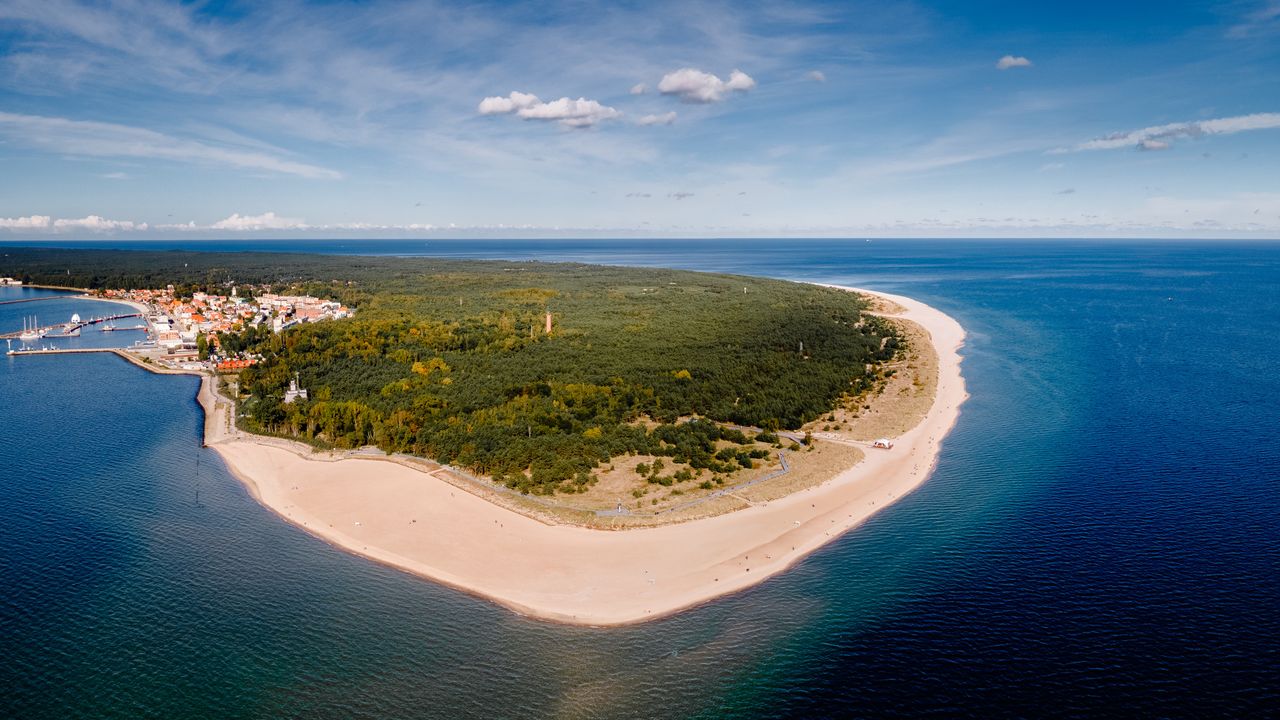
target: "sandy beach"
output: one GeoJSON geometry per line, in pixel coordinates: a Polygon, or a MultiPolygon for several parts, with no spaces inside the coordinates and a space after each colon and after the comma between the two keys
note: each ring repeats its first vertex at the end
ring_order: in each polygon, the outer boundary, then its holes
{"type": "Polygon", "coordinates": [[[966,395],[959,362],[965,332],[952,318],[916,300],[873,292],[905,308],[900,316],[927,329],[939,357],[938,393],[923,422],[896,439],[893,450],[868,452],[865,459],[827,482],[783,498],[714,517],[658,527],[616,531],[547,524],[499,506],[422,471],[380,459],[308,457],[280,441],[259,440],[230,428],[230,403],[213,392],[209,377],[201,385],[200,400],[206,411],[206,441],[261,503],[288,521],[345,550],[478,595],[530,616],[574,624],[605,626],[649,621],[748,587],[778,573],[918,487],[931,472],[942,440],[954,424],[966,395]]]}
{"type": "Polygon", "coordinates": [[[89,300],[94,301],[105,302],[129,306],[139,312],[144,318],[153,311],[145,304],[130,300],[101,297],[91,294],[84,290],[85,294],[77,297],[75,299],[89,300]]]}

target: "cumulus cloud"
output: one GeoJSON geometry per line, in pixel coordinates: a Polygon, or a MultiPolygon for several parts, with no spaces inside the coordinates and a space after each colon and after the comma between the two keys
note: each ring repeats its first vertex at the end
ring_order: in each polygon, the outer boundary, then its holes
{"type": "Polygon", "coordinates": [[[514,91],[506,97],[496,96],[483,98],[478,107],[479,113],[484,115],[509,113],[535,105],[541,102],[536,95],[514,91]]]}
{"type": "Polygon", "coordinates": [[[59,154],[76,156],[149,158],[171,161],[223,166],[301,176],[306,178],[337,179],[342,175],[332,170],[291,160],[259,148],[230,147],[174,137],[146,129],[116,124],[0,112],[0,134],[18,142],[48,149],[59,154]]]}
{"type": "Polygon", "coordinates": [[[41,229],[49,229],[52,225],[52,218],[49,216],[35,215],[25,217],[7,218],[0,217],[0,229],[20,230],[41,229]]]}
{"type": "Polygon", "coordinates": [[[666,95],[675,95],[685,102],[702,103],[711,103],[723,101],[731,92],[745,92],[755,87],[756,81],[745,73],[736,69],[732,71],[728,81],[724,81],[716,75],[692,68],[683,68],[664,75],[657,87],[659,92],[666,95]]]}
{"type": "Polygon", "coordinates": [[[517,115],[524,119],[552,120],[571,127],[584,127],[593,125],[601,121],[619,117],[623,114],[614,108],[602,105],[598,101],[581,98],[574,100],[566,96],[554,101],[538,104],[517,110],[517,115]]]}
{"type": "Polygon", "coordinates": [[[677,114],[674,110],[663,114],[651,114],[643,116],[636,121],[640,126],[668,125],[672,124],[677,118],[677,114]]]}
{"type": "Polygon", "coordinates": [[[1252,114],[1210,120],[1175,123],[1112,134],[1080,143],[1071,148],[1059,148],[1052,152],[1060,153],[1073,151],[1104,150],[1131,148],[1143,150],[1161,150],[1169,148],[1173,141],[1204,136],[1233,134],[1247,131],[1280,128],[1280,113],[1256,113],[1252,114]]]}
{"type": "Polygon", "coordinates": [[[998,70],[1005,70],[1022,67],[1029,67],[1033,64],[1028,58],[1020,56],[1005,55],[997,61],[996,66],[998,70]]]}
{"type": "Polygon", "coordinates": [[[144,232],[149,229],[149,223],[108,219],[97,215],[91,215],[81,218],[61,218],[55,219],[49,216],[31,215],[31,216],[12,218],[0,218],[0,229],[15,231],[42,231],[65,232],[81,231],[98,232],[134,231],[144,232]]]}
{"type": "Polygon", "coordinates": [[[66,231],[73,230],[85,230],[95,232],[129,231],[133,230],[144,231],[148,229],[148,223],[136,223],[132,221],[120,221],[107,219],[97,215],[90,215],[83,218],[75,219],[58,219],[53,222],[53,229],[66,231]]]}
{"type": "Polygon", "coordinates": [[[498,96],[486,97],[478,105],[478,112],[484,115],[513,113],[521,119],[555,121],[567,127],[589,127],[602,121],[618,118],[623,114],[614,108],[603,105],[596,101],[583,98],[573,99],[565,97],[549,102],[543,102],[536,95],[512,91],[507,97],[498,96]]]}
{"type": "Polygon", "coordinates": [[[648,89],[646,83],[638,83],[630,88],[630,95],[642,95],[646,93],[648,89]]]}
{"type": "Polygon", "coordinates": [[[807,73],[806,77],[811,80],[821,83],[825,83],[827,78],[823,72],[819,70],[814,70],[807,73]]]}
{"type": "Polygon", "coordinates": [[[300,219],[277,216],[274,212],[268,212],[258,215],[242,215],[237,212],[222,220],[209,224],[198,224],[192,221],[186,223],[157,225],[155,229],[197,233],[222,232],[295,231],[333,231],[376,232],[394,231],[399,232],[426,232],[438,229],[437,225],[420,223],[398,224],[359,222],[327,224],[312,224],[300,219]]]}
{"type": "Polygon", "coordinates": [[[276,216],[274,212],[268,212],[255,216],[245,216],[235,213],[228,217],[209,226],[209,229],[219,230],[244,231],[294,229],[305,229],[309,227],[303,220],[276,216]]]}

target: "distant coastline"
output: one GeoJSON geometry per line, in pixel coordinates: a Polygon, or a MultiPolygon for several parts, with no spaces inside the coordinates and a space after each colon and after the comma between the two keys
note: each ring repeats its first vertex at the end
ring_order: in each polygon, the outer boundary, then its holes
{"type": "Polygon", "coordinates": [[[123,299],[106,298],[95,295],[93,290],[87,288],[66,286],[34,284],[8,286],[17,289],[33,289],[62,291],[78,294],[65,296],[69,299],[116,303],[126,305],[145,313],[151,311],[148,307],[141,303],[123,299]]]}
{"type": "Polygon", "coordinates": [[[85,288],[66,286],[25,283],[15,287],[37,289],[49,290],[70,291],[88,294],[92,291],[85,288]]]}

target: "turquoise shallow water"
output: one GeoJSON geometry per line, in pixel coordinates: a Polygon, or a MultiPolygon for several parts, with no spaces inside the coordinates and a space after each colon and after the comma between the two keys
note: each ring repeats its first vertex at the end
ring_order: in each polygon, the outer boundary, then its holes
{"type": "MultiPolygon", "coordinates": [[[[969,330],[964,369],[972,397],[944,448],[936,474],[920,490],[781,576],[740,594],[653,624],[613,630],[567,628],[529,621],[476,599],[349,556],[293,529],[257,505],[210,452],[198,449],[200,419],[193,378],[152,376],[108,355],[0,359],[0,714],[8,717],[625,717],[1259,715],[1280,699],[1280,443],[1280,244],[973,242],[472,242],[468,243],[292,243],[282,249],[558,259],[676,266],[855,284],[916,296],[954,315],[969,330]]],[[[0,306],[0,328],[19,328],[23,313],[53,318],[84,300],[0,306]]]]}

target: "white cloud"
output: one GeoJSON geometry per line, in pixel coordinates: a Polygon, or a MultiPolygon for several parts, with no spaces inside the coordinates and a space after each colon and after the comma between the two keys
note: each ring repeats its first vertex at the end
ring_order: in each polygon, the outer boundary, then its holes
{"type": "Polygon", "coordinates": [[[147,223],[135,223],[131,221],[120,221],[107,219],[96,215],[90,215],[83,218],[75,219],[58,219],[53,222],[54,231],[65,230],[86,230],[96,232],[130,231],[132,230],[145,231],[149,228],[147,223]]]}
{"type": "Polygon", "coordinates": [[[826,79],[825,73],[819,70],[814,70],[807,73],[806,77],[811,80],[821,83],[825,83],[827,78],[826,79]]]}
{"type": "Polygon", "coordinates": [[[657,87],[661,94],[674,95],[687,102],[702,103],[710,103],[723,101],[729,93],[734,91],[745,92],[755,87],[755,80],[740,70],[733,70],[727,82],[713,74],[691,68],[683,68],[664,75],[657,87]]]}
{"type": "Polygon", "coordinates": [[[121,172],[111,172],[109,173],[104,173],[101,177],[105,179],[118,180],[126,180],[131,178],[127,173],[121,172]]]}
{"type": "Polygon", "coordinates": [[[503,114],[512,112],[535,105],[541,102],[536,95],[514,91],[506,97],[497,96],[487,97],[479,103],[478,110],[480,114],[503,114]]]}
{"type": "Polygon", "coordinates": [[[61,232],[80,231],[103,232],[130,231],[146,232],[150,227],[147,222],[112,220],[93,214],[82,218],[64,218],[54,219],[50,216],[32,215],[27,217],[7,218],[0,218],[0,229],[15,231],[48,231],[61,232]]]}
{"type": "Polygon", "coordinates": [[[553,120],[570,127],[584,127],[593,125],[600,121],[618,118],[623,114],[614,108],[603,105],[596,101],[583,98],[575,100],[565,97],[556,100],[519,109],[516,114],[523,119],[553,120]]]}
{"type": "Polygon", "coordinates": [[[756,84],[755,80],[740,70],[735,69],[731,72],[730,79],[726,86],[729,90],[736,90],[745,91],[754,88],[756,84]]]}
{"type": "Polygon", "coordinates": [[[1013,68],[1024,67],[1029,67],[1033,64],[1028,58],[1020,56],[1005,55],[998,60],[996,64],[996,68],[1003,71],[1013,68]]]}
{"type": "Polygon", "coordinates": [[[224,219],[210,224],[204,225],[191,221],[186,223],[158,225],[155,229],[188,232],[221,232],[292,231],[333,231],[374,232],[390,231],[405,232],[424,232],[438,229],[437,225],[420,223],[398,224],[359,222],[328,224],[309,224],[305,220],[278,216],[273,212],[267,212],[260,215],[252,216],[235,213],[224,219]]]}
{"type": "Polygon", "coordinates": [[[643,116],[636,121],[640,126],[668,125],[672,124],[677,118],[677,113],[673,111],[661,114],[651,114],[643,116]]]}
{"type": "Polygon", "coordinates": [[[33,229],[46,229],[52,226],[52,220],[50,216],[34,215],[24,217],[8,218],[0,217],[0,229],[22,230],[33,229]]]}
{"type": "Polygon", "coordinates": [[[575,128],[592,126],[599,122],[620,117],[622,113],[614,108],[603,105],[596,101],[580,98],[576,100],[566,97],[550,102],[543,102],[535,95],[517,92],[513,92],[507,97],[496,96],[484,98],[478,106],[478,112],[485,115],[514,113],[523,119],[558,121],[562,125],[575,128]]]}
{"type": "Polygon", "coordinates": [[[329,169],[287,159],[258,150],[213,145],[199,141],[177,138],[147,129],[109,123],[73,120],[65,118],[25,115],[0,112],[0,133],[16,141],[44,148],[63,155],[101,157],[136,157],[221,166],[294,175],[308,178],[338,179],[342,174],[329,169]]]}
{"type": "Polygon", "coordinates": [[[630,91],[629,91],[631,95],[642,95],[646,93],[648,89],[646,83],[639,83],[631,87],[630,91]]]}
{"type": "Polygon", "coordinates": [[[1071,151],[1102,150],[1133,148],[1148,150],[1168,149],[1174,140],[1213,135],[1223,135],[1255,130],[1280,128],[1280,113],[1257,113],[1253,114],[1209,120],[1167,124],[1112,134],[1081,143],[1069,149],[1061,148],[1051,152],[1059,153],[1071,151]]]}
{"type": "Polygon", "coordinates": [[[294,229],[305,229],[309,227],[303,220],[276,216],[275,212],[267,212],[256,216],[243,216],[237,213],[212,224],[209,229],[220,230],[243,231],[294,229]]]}

